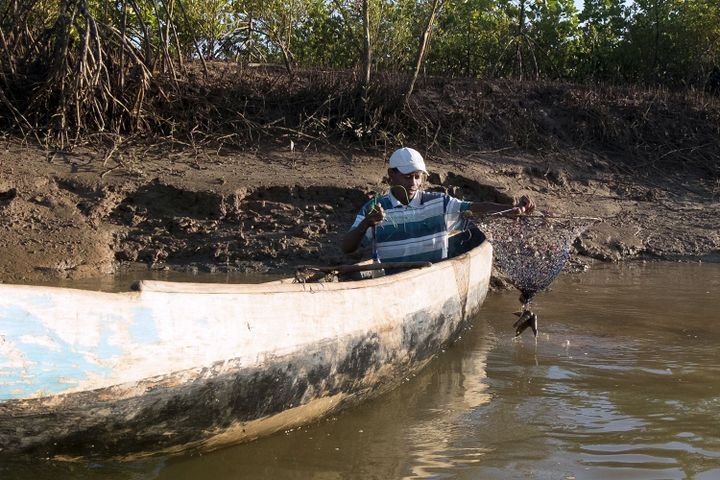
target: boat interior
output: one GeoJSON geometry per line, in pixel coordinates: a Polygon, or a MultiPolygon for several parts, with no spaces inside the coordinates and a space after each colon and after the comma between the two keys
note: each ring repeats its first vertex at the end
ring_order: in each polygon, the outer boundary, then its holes
{"type": "MultiPolygon", "coordinates": [[[[323,283],[332,282],[355,281],[390,275],[417,268],[425,268],[431,266],[432,262],[394,262],[390,264],[367,260],[356,264],[328,266],[301,266],[296,269],[295,276],[292,281],[298,283],[323,283]]],[[[448,247],[448,259],[459,256],[480,245],[487,237],[474,223],[468,222],[465,228],[450,235],[448,247]]]]}

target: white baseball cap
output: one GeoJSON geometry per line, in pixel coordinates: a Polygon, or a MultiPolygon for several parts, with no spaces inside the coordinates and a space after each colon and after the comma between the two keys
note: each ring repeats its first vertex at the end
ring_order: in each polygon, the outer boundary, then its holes
{"type": "Polygon", "coordinates": [[[394,168],[404,174],[409,174],[418,171],[424,171],[427,175],[427,172],[424,160],[421,154],[414,149],[405,147],[397,150],[389,157],[389,167],[394,168]]]}

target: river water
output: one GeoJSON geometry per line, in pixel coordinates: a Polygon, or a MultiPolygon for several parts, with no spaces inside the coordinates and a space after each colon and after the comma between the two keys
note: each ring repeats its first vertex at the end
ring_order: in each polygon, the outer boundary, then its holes
{"type": "Polygon", "coordinates": [[[661,264],[637,265],[595,265],[588,273],[560,276],[550,291],[539,294],[534,302],[541,321],[537,343],[528,329],[519,339],[513,338],[513,312],[518,305],[516,292],[491,293],[474,328],[421,372],[391,393],[315,425],[205,455],[154,459],[128,464],[75,464],[0,460],[0,478],[35,479],[79,478],[88,479],[161,479],[174,480],[286,479],[309,480],[430,478],[439,479],[720,479],[720,264],[661,264]]]}

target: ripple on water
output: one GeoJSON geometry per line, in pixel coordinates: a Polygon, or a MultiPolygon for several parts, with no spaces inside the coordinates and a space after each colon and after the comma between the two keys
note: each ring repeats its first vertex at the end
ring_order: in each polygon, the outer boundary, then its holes
{"type": "Polygon", "coordinates": [[[592,469],[597,478],[601,478],[611,470],[614,472],[623,471],[631,478],[688,478],[689,472],[707,471],[707,467],[716,462],[720,457],[719,452],[696,446],[692,443],[672,441],[661,443],[612,443],[584,445],[577,450],[582,464],[592,469]],[[645,474],[654,472],[655,477],[646,477],[645,474]]]}
{"type": "Polygon", "coordinates": [[[536,301],[542,324],[537,343],[528,335],[513,340],[512,312],[517,306],[516,291],[489,295],[479,325],[490,324],[488,333],[479,327],[468,332],[462,342],[434,360],[428,368],[387,396],[345,412],[336,419],[283,435],[197,457],[146,465],[111,473],[73,466],[72,476],[57,474],[58,470],[42,465],[32,472],[0,463],[1,480],[54,480],[61,478],[109,479],[148,478],[168,480],[271,478],[275,480],[398,478],[524,479],[543,480],[673,479],[720,480],[720,412],[720,323],[714,320],[720,307],[720,296],[704,293],[719,286],[720,266],[661,265],[636,268],[603,266],[580,277],[560,276],[552,291],[541,294],[536,301]]]}

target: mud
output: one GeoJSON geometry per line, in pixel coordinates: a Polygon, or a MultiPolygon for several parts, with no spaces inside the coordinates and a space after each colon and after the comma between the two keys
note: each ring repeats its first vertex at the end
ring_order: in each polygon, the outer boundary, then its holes
{"type": "MultiPolygon", "coordinates": [[[[294,151],[276,146],[250,151],[152,151],[135,147],[107,156],[105,152],[77,149],[71,154],[48,155],[44,149],[6,138],[0,148],[0,282],[33,283],[55,278],[84,278],[135,269],[151,269],[196,272],[249,272],[290,273],[300,264],[347,264],[368,256],[368,251],[348,256],[340,252],[339,241],[363,203],[373,195],[386,191],[384,163],[389,151],[361,152],[337,149],[294,151]]],[[[494,153],[428,153],[429,173],[428,188],[444,191],[464,199],[507,202],[524,193],[533,196],[541,210],[557,215],[601,217],[605,220],[584,233],[575,244],[574,268],[593,261],[664,260],[720,261],[720,218],[718,181],[697,170],[657,171],[610,168],[620,160],[580,152],[553,158],[526,155],[504,156],[494,153]]]]}

